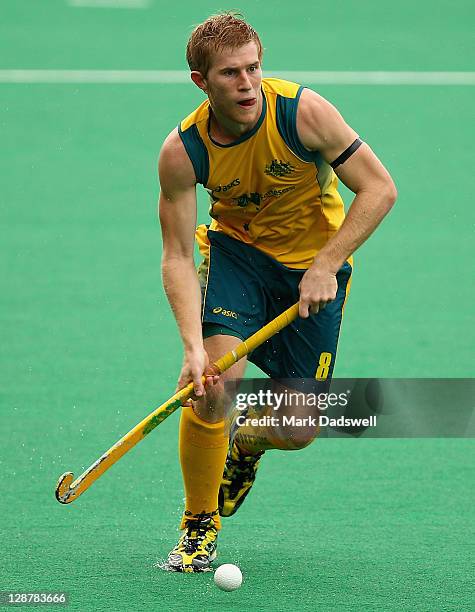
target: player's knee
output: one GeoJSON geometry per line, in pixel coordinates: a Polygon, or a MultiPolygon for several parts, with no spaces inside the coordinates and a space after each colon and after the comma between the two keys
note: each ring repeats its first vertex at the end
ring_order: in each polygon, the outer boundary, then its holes
{"type": "Polygon", "coordinates": [[[282,438],[286,440],[288,448],[297,450],[304,448],[313,442],[318,435],[320,430],[319,421],[319,413],[313,405],[309,405],[305,399],[304,394],[299,394],[291,400],[293,401],[283,408],[280,414],[280,429],[282,438]]]}
{"type": "Polygon", "coordinates": [[[204,420],[212,422],[215,422],[223,419],[227,409],[230,400],[225,390],[224,383],[220,380],[214,386],[207,387],[205,396],[195,402],[195,412],[204,420]]]}
{"type": "Polygon", "coordinates": [[[317,423],[316,425],[300,426],[290,426],[285,429],[285,438],[289,444],[289,448],[297,450],[303,449],[309,445],[315,440],[319,433],[320,428],[317,423]]]}

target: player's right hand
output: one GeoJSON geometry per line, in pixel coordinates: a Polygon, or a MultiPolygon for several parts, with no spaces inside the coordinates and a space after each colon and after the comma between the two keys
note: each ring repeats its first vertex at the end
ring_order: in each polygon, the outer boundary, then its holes
{"type": "Polygon", "coordinates": [[[210,363],[208,355],[204,348],[200,348],[190,350],[185,352],[183,364],[177,385],[177,391],[181,389],[191,382],[193,382],[195,398],[203,397],[206,393],[206,387],[217,383],[219,378],[218,374],[210,363]],[[203,374],[207,377],[204,385],[202,379],[203,374]]]}

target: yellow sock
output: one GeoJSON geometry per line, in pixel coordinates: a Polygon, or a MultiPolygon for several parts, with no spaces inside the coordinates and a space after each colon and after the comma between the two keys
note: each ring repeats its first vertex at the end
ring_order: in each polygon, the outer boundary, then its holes
{"type": "Polygon", "coordinates": [[[181,411],[179,434],[179,453],[184,483],[186,502],[181,528],[184,528],[185,518],[204,513],[216,513],[213,518],[218,530],[221,526],[218,510],[218,493],[222,478],[228,446],[228,433],[225,429],[224,420],[214,424],[204,421],[195,414],[191,406],[184,406],[181,411]]]}

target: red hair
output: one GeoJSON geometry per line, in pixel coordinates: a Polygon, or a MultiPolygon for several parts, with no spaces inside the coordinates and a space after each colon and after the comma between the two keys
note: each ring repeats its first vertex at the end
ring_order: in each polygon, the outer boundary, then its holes
{"type": "Polygon", "coordinates": [[[245,22],[241,14],[232,11],[228,11],[216,15],[212,15],[202,23],[195,27],[189,39],[186,50],[186,58],[191,71],[198,71],[205,77],[211,65],[212,54],[225,48],[235,49],[254,41],[257,46],[259,61],[262,57],[263,49],[259,36],[252,26],[245,22]]]}

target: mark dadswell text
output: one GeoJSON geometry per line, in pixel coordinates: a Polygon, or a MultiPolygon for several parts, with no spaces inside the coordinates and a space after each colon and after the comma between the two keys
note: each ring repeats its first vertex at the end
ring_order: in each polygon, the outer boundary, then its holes
{"type": "Polygon", "coordinates": [[[377,423],[377,416],[373,415],[368,418],[353,418],[342,416],[335,418],[328,417],[327,415],[321,415],[317,417],[309,417],[299,418],[294,415],[288,416],[283,415],[282,417],[265,415],[259,418],[252,418],[241,415],[236,418],[236,423],[239,427],[244,426],[250,426],[254,427],[261,426],[270,426],[274,427],[278,426],[305,427],[314,427],[318,426],[323,427],[327,426],[334,427],[376,427],[377,423]]]}

